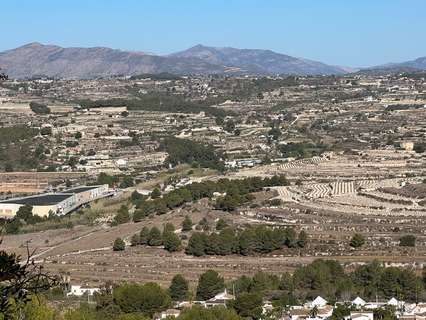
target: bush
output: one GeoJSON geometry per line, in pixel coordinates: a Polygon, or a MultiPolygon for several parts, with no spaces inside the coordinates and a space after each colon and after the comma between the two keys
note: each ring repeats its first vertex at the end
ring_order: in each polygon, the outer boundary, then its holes
{"type": "Polygon", "coordinates": [[[399,246],[410,247],[415,247],[416,237],[412,235],[405,235],[400,238],[399,246]]]}
{"type": "Polygon", "coordinates": [[[52,128],[50,127],[43,127],[42,129],[41,127],[40,134],[43,135],[52,135],[52,128]]]}
{"type": "Polygon", "coordinates": [[[304,248],[308,239],[308,237],[307,233],[303,230],[301,230],[298,236],[297,243],[297,244],[300,248],[304,248]]]}
{"type": "Polygon", "coordinates": [[[147,227],[143,227],[141,231],[140,230],[139,239],[139,244],[143,245],[147,245],[148,243],[150,231],[147,227]]]}
{"type": "Polygon", "coordinates": [[[22,228],[22,222],[21,224],[20,219],[15,218],[10,221],[6,222],[5,227],[5,232],[8,234],[15,234],[19,233],[21,226],[22,228]]]}
{"type": "Polygon", "coordinates": [[[116,238],[113,244],[113,251],[121,251],[125,250],[125,242],[120,238],[116,238]]]}
{"type": "Polygon", "coordinates": [[[113,222],[118,225],[118,224],[122,224],[126,223],[130,221],[130,215],[127,206],[123,205],[122,205],[118,211],[117,215],[114,217],[113,222]]]}
{"type": "Polygon", "coordinates": [[[275,207],[283,205],[282,204],[282,200],[277,198],[275,199],[270,200],[270,206],[275,206],[275,207]]]}
{"type": "Polygon", "coordinates": [[[350,246],[354,248],[358,248],[364,245],[365,241],[364,235],[357,233],[353,235],[350,242],[350,246]]]}
{"type": "Polygon", "coordinates": [[[46,104],[42,104],[37,102],[30,102],[30,108],[34,113],[39,114],[48,114],[51,112],[49,108],[46,104]]]}
{"type": "Polygon", "coordinates": [[[156,199],[161,197],[161,190],[160,192],[159,188],[154,188],[150,195],[152,199],[156,199]]]}
{"type": "Polygon", "coordinates": [[[182,223],[182,231],[184,232],[191,231],[192,229],[193,223],[190,217],[189,216],[185,216],[185,217],[182,223]]]}
{"type": "Polygon", "coordinates": [[[426,143],[415,143],[414,148],[413,148],[416,153],[424,153],[426,150],[426,143]]]}
{"type": "Polygon", "coordinates": [[[113,187],[118,182],[118,178],[115,176],[108,175],[107,173],[102,172],[98,175],[97,179],[96,184],[100,185],[103,184],[107,184],[111,187],[113,187]]]}
{"type": "Polygon", "coordinates": [[[226,221],[224,219],[220,218],[216,223],[216,230],[221,230],[226,229],[224,228],[228,227],[228,225],[226,221]]]}
{"type": "Polygon", "coordinates": [[[138,234],[134,234],[131,238],[131,246],[135,246],[140,244],[140,235],[138,234]]]}
{"type": "Polygon", "coordinates": [[[119,186],[119,187],[124,189],[126,188],[133,187],[134,185],[134,181],[132,177],[130,176],[124,176],[119,186]]]}

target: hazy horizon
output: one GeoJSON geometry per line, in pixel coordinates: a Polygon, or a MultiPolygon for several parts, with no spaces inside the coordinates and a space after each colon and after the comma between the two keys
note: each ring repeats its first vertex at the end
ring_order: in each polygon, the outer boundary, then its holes
{"type": "Polygon", "coordinates": [[[107,47],[128,51],[140,51],[153,54],[164,55],[183,50],[198,44],[216,47],[232,47],[244,49],[267,49],[280,53],[335,65],[351,67],[366,67],[410,60],[426,55],[426,43],[417,40],[424,39],[426,24],[423,14],[426,10],[426,2],[419,0],[408,1],[398,0],[369,2],[364,0],[343,3],[336,0],[320,1],[306,0],[294,2],[273,0],[266,3],[254,0],[214,1],[140,1],[128,0],[111,3],[95,0],[88,3],[80,0],[60,3],[50,0],[34,2],[25,0],[18,3],[9,1],[3,4],[4,15],[0,25],[7,31],[0,42],[0,51],[8,50],[33,42],[56,45],[63,47],[107,47]]]}

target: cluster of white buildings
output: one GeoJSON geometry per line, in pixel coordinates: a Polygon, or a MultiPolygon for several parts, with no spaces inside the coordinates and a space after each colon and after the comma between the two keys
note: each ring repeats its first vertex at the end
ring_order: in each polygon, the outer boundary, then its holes
{"type": "MultiPolygon", "coordinates": [[[[353,301],[342,303],[348,305],[352,310],[345,320],[374,320],[374,310],[380,308],[392,307],[395,311],[397,318],[401,320],[426,320],[426,303],[406,303],[393,298],[385,302],[367,302],[358,296],[353,301]]],[[[327,300],[319,296],[312,301],[301,305],[292,306],[280,316],[277,320],[325,320],[331,317],[335,308],[338,303],[335,305],[328,304],[327,300]]],[[[174,308],[161,312],[156,319],[164,319],[172,317],[178,317],[182,309],[191,307],[197,305],[202,306],[207,308],[217,306],[226,306],[228,301],[236,299],[234,295],[228,293],[225,288],[225,291],[218,294],[212,298],[206,301],[186,301],[175,303],[174,308]]],[[[70,290],[66,296],[82,296],[86,294],[90,296],[99,291],[99,288],[91,288],[78,285],[71,285],[70,290]]],[[[263,314],[274,308],[270,302],[263,303],[263,314]]]]}
{"type": "MultiPolygon", "coordinates": [[[[365,302],[362,298],[358,297],[349,303],[352,310],[349,316],[346,317],[347,320],[373,320],[374,310],[381,308],[391,307],[395,310],[395,314],[398,319],[407,320],[426,320],[426,303],[406,303],[393,298],[385,302],[365,302]]],[[[300,306],[292,306],[288,312],[288,314],[283,316],[280,320],[321,320],[328,319],[333,313],[335,306],[330,304],[322,297],[319,296],[311,302],[310,302],[300,306]]]]}
{"type": "Polygon", "coordinates": [[[169,309],[159,314],[158,319],[165,319],[169,317],[177,317],[180,315],[180,311],[184,308],[189,308],[195,305],[203,306],[207,308],[217,306],[225,306],[226,308],[226,303],[231,300],[235,299],[234,295],[228,293],[225,288],[224,292],[219,293],[212,298],[206,301],[188,301],[178,302],[174,307],[174,309],[169,309]]]}

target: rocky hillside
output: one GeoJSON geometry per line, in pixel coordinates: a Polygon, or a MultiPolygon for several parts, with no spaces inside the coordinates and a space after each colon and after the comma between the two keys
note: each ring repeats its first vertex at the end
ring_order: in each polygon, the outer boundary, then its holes
{"type": "Polygon", "coordinates": [[[171,57],[190,58],[197,58],[210,63],[220,65],[231,67],[231,66],[240,68],[242,72],[262,74],[295,74],[299,75],[320,74],[341,74],[346,73],[345,69],[340,67],[332,66],[320,62],[298,58],[274,52],[270,50],[248,49],[239,49],[227,47],[220,48],[197,45],[187,50],[170,55],[171,57]]]}

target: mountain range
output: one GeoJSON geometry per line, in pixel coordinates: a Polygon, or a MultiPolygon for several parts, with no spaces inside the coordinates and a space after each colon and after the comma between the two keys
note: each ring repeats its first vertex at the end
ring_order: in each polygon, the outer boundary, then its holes
{"type": "MultiPolygon", "coordinates": [[[[247,74],[264,75],[283,74],[306,75],[320,75],[343,74],[354,71],[354,69],[329,65],[316,61],[293,57],[268,50],[252,49],[240,49],[228,47],[212,47],[197,45],[184,51],[166,55],[157,55],[143,52],[125,51],[103,47],[81,48],[77,47],[65,48],[54,45],[45,45],[35,42],[10,50],[0,52],[0,68],[12,78],[30,78],[40,76],[81,79],[122,75],[135,75],[147,73],[170,73],[182,75],[189,74],[247,74]]],[[[399,64],[383,65],[383,67],[407,67],[417,69],[426,69],[426,57],[399,64]]]]}
{"type": "Polygon", "coordinates": [[[184,51],[165,56],[100,47],[86,48],[64,48],[53,45],[45,45],[38,43],[32,43],[0,53],[0,66],[11,78],[28,78],[36,76],[43,76],[63,78],[85,78],[104,77],[116,75],[134,75],[146,73],[160,73],[165,72],[179,74],[218,74],[222,73],[237,74],[257,74],[261,75],[274,74],[295,74],[299,75],[318,74],[342,74],[348,71],[344,68],[327,65],[320,62],[297,58],[267,50],[260,50],[225,48],[217,48],[198,45],[184,51]]]}
{"type": "Polygon", "coordinates": [[[426,70],[426,55],[425,57],[421,57],[414,60],[404,62],[400,63],[390,63],[378,66],[372,67],[366,69],[381,71],[379,70],[386,71],[395,71],[410,72],[421,71],[426,70]]]}

